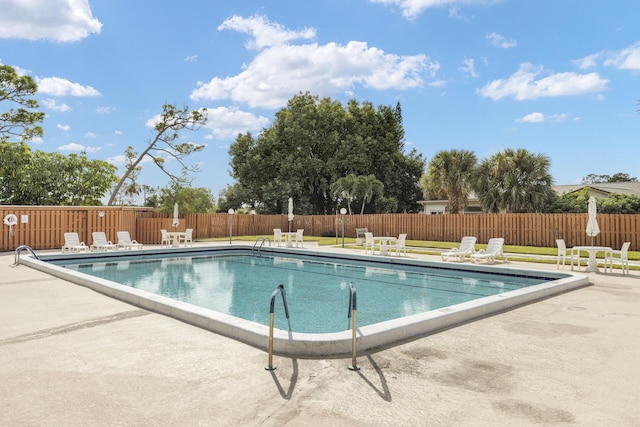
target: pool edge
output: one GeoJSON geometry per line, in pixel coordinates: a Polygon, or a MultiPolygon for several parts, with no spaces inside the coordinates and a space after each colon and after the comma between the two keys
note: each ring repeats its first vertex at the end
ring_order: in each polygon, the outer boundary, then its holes
{"type": "MultiPolygon", "coordinates": [[[[566,277],[549,282],[436,310],[357,328],[357,349],[359,353],[365,353],[447,329],[473,320],[492,315],[590,284],[588,276],[580,273],[564,273],[566,277]]],[[[103,279],[93,277],[29,257],[21,258],[21,263],[35,269],[147,310],[174,318],[266,351],[268,347],[269,328],[266,326],[126,286],[103,279]]],[[[290,332],[276,329],[274,333],[274,354],[302,357],[336,357],[352,355],[352,332],[348,330],[340,332],[315,334],[290,332]]],[[[428,260],[427,264],[448,264],[428,260]]],[[[549,273],[531,269],[516,270],[549,273]]]]}

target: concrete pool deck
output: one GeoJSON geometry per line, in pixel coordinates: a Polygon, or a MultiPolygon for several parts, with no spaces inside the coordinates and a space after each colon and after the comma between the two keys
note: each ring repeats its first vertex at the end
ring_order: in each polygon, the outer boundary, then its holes
{"type": "MultiPolygon", "coordinates": [[[[640,273],[589,274],[592,285],[357,358],[360,371],[350,371],[351,359],[294,359],[274,356],[275,371],[266,371],[267,354],[260,350],[167,317],[154,314],[24,266],[13,268],[14,254],[0,254],[0,391],[3,397],[0,413],[0,425],[83,425],[309,425],[367,425],[492,426],[513,425],[640,426],[640,273]]],[[[554,265],[511,262],[516,267],[556,270],[554,265]]],[[[317,248],[323,251],[354,251],[348,248],[317,248]]],[[[435,260],[439,257],[409,254],[409,257],[435,260]]]]}

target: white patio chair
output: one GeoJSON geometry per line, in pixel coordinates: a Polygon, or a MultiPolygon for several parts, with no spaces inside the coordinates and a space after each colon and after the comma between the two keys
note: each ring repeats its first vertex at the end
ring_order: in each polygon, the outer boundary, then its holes
{"type": "Polygon", "coordinates": [[[303,235],[304,229],[298,229],[296,230],[295,243],[295,247],[299,247],[303,248],[303,235]]]}
{"type": "Polygon", "coordinates": [[[143,245],[139,243],[135,240],[132,240],[128,231],[118,231],[117,233],[118,239],[117,246],[126,249],[142,249],[143,245]]]}
{"type": "MultiPolygon", "coordinates": [[[[572,248],[567,248],[564,239],[556,239],[556,243],[558,248],[557,263],[557,269],[559,269],[561,259],[563,268],[564,268],[567,256],[569,256],[571,261],[571,265],[573,266],[573,258],[574,252],[572,248]]],[[[579,268],[579,262],[578,265],[579,268]]]]}
{"type": "Polygon", "coordinates": [[[406,257],[406,239],[407,235],[408,234],[404,233],[400,234],[395,244],[396,255],[399,256],[401,251],[403,252],[406,257]]]}
{"type": "Polygon", "coordinates": [[[365,254],[367,254],[370,247],[371,251],[371,254],[375,254],[375,242],[373,237],[373,233],[369,232],[365,232],[365,254]]]}
{"type": "Polygon", "coordinates": [[[179,244],[184,242],[185,246],[186,247],[188,243],[191,246],[193,246],[193,237],[192,239],[193,229],[190,229],[190,228],[185,230],[185,234],[180,236],[179,239],[179,244]]]}
{"type": "Polygon", "coordinates": [[[504,238],[492,238],[488,240],[487,249],[483,249],[471,255],[472,262],[477,262],[481,260],[485,260],[488,264],[493,264],[499,255],[504,263],[508,262],[507,256],[504,254],[503,250],[504,238]]]}
{"type": "Polygon", "coordinates": [[[165,229],[161,229],[161,247],[170,247],[172,243],[169,235],[167,230],[165,229]]]}
{"type": "Polygon", "coordinates": [[[631,242],[624,242],[620,250],[614,250],[608,251],[605,255],[605,273],[608,265],[611,272],[612,272],[614,259],[615,260],[619,261],[622,270],[622,274],[625,274],[625,268],[628,275],[629,273],[628,252],[631,242]]]}
{"type": "Polygon", "coordinates": [[[282,230],[279,228],[275,228],[274,230],[273,228],[274,236],[274,244],[278,243],[277,244],[277,246],[280,246],[282,242],[282,230]]]}
{"type": "Polygon", "coordinates": [[[441,254],[443,261],[447,261],[451,258],[457,258],[458,262],[462,262],[466,259],[467,255],[472,255],[475,251],[475,245],[477,238],[474,236],[464,236],[462,239],[459,247],[455,247],[441,254]]]}
{"type": "Polygon", "coordinates": [[[68,232],[64,233],[64,237],[65,243],[62,247],[62,253],[69,252],[81,252],[91,250],[85,243],[80,241],[79,236],[77,232],[68,232]]]}
{"type": "Polygon", "coordinates": [[[92,232],[93,243],[90,247],[90,250],[102,251],[115,250],[117,249],[117,246],[107,239],[105,232],[92,232]]]}

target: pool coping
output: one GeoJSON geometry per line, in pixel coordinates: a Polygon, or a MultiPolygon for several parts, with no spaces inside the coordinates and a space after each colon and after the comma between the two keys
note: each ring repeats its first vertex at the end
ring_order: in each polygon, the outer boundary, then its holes
{"type": "MultiPolygon", "coordinates": [[[[368,353],[437,332],[477,319],[495,314],[575,289],[589,285],[589,277],[585,274],[570,272],[555,273],[543,270],[516,268],[507,264],[493,265],[431,261],[392,256],[385,257],[356,254],[347,255],[314,251],[309,249],[294,249],[267,247],[261,251],[277,254],[302,254],[337,259],[352,259],[364,261],[384,261],[389,264],[426,266],[446,269],[482,271],[501,274],[532,275],[558,278],[549,282],[422,313],[356,328],[356,345],[358,353],[368,353]]],[[[40,261],[30,256],[21,258],[20,262],[35,269],[147,310],[171,317],[267,351],[269,347],[269,327],[253,322],[134,288],[58,266],[44,261],[71,258],[91,259],[100,258],[119,258],[132,255],[175,255],[217,251],[236,251],[244,253],[252,250],[252,245],[235,245],[231,247],[182,248],[176,249],[154,248],[137,251],[103,252],[92,252],[84,254],[60,254],[42,255],[40,261]]],[[[352,330],[317,334],[293,332],[274,328],[273,349],[275,354],[299,357],[340,357],[352,354],[352,330]]]]}

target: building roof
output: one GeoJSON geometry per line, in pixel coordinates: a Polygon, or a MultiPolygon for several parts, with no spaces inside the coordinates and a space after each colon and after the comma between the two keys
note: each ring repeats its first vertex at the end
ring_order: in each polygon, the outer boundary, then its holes
{"type": "MultiPolygon", "coordinates": [[[[582,184],[558,185],[552,186],[552,189],[559,195],[566,194],[581,190],[586,187],[588,187],[595,193],[599,193],[605,197],[613,193],[624,195],[634,195],[640,197],[640,182],[616,182],[614,183],[604,183],[582,184]]],[[[594,196],[598,196],[598,194],[594,194],[594,196]]]]}

